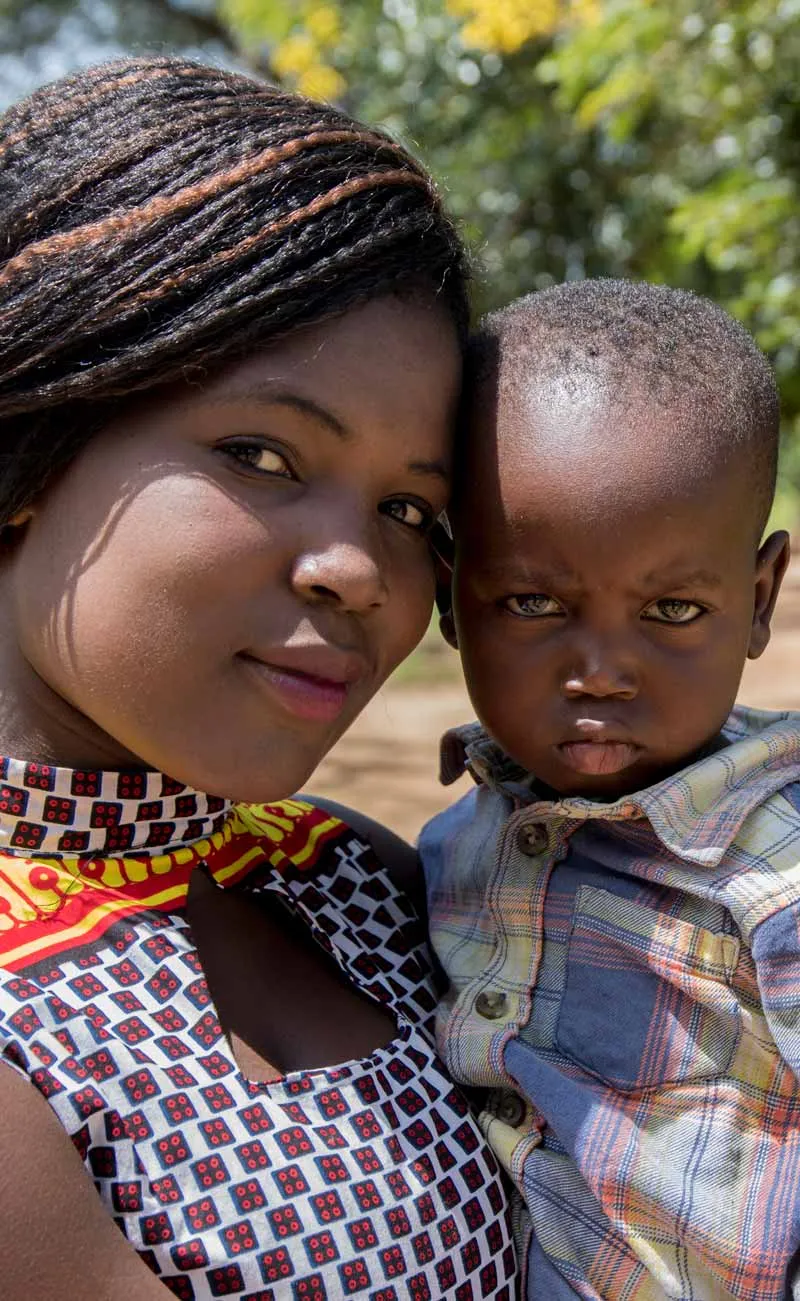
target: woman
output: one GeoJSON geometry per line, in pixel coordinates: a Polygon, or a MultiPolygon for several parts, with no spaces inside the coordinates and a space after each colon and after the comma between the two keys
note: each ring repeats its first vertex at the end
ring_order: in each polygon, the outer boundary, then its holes
{"type": "Polygon", "coordinates": [[[463,254],[425,173],[395,144],[335,111],[222,72],[163,57],[109,65],[37,93],[2,120],[0,319],[1,522],[0,741],[0,1048],[0,1231],[5,1299],[212,1297],[509,1297],[513,1260],[497,1168],[432,1052],[426,1027],[433,991],[408,908],[366,846],[334,817],[299,801],[252,807],[294,792],[426,627],[434,589],[427,538],[446,500],[465,313],[463,254]]]}

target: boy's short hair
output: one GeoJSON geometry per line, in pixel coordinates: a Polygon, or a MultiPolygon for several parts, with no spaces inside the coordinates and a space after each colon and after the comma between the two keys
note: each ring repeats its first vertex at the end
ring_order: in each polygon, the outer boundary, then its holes
{"type": "Polygon", "coordinates": [[[644,282],[596,279],[570,282],[525,296],[484,318],[470,348],[467,370],[468,388],[473,390],[493,374],[502,393],[529,390],[532,379],[566,382],[595,377],[610,389],[614,401],[626,405],[643,398],[677,413],[676,434],[696,444],[704,459],[723,462],[740,453],[750,456],[759,536],[764,528],[774,496],[777,467],[780,415],[779,396],[771,367],[747,331],[718,306],[693,293],[644,282]]]}

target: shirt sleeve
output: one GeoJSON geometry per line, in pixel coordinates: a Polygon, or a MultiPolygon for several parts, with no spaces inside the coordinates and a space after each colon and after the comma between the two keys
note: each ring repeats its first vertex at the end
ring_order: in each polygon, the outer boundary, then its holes
{"type": "Polygon", "coordinates": [[[752,955],[755,963],[762,1008],[772,1037],[783,1060],[800,1082],[800,902],[795,902],[767,918],[755,928],[750,941],[752,955]]]}
{"type": "Polygon", "coordinates": [[[461,846],[465,835],[475,822],[478,790],[474,788],[458,801],[437,815],[423,826],[418,841],[418,852],[424,875],[429,911],[432,902],[447,885],[448,867],[461,846]]]}

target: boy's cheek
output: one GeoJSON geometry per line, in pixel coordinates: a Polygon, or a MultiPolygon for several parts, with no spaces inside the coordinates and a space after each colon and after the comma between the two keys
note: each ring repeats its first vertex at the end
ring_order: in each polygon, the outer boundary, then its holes
{"type": "Polygon", "coordinates": [[[474,702],[480,709],[504,716],[519,717],[519,709],[524,708],[527,718],[530,706],[546,703],[544,698],[557,695],[557,688],[540,656],[532,654],[530,647],[523,648],[489,632],[487,628],[457,620],[458,643],[465,679],[474,702]]]}

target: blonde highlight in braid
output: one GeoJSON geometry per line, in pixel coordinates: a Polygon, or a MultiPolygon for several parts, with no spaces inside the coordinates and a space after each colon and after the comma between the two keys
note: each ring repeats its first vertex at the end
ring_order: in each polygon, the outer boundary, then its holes
{"type": "MultiPolygon", "coordinates": [[[[257,232],[244,238],[235,246],[212,255],[207,259],[206,267],[221,266],[234,260],[258,245],[281,234],[289,228],[363,191],[382,185],[428,185],[427,179],[407,170],[396,169],[371,174],[341,183],[302,207],[288,213],[257,232]]],[[[138,295],[134,301],[140,304],[158,297],[161,293],[178,288],[190,278],[196,268],[190,266],[181,277],[176,277],[155,289],[138,295]]]]}
{"type": "Polygon", "coordinates": [[[21,510],[133,393],[197,372],[207,373],[239,355],[381,295],[419,293],[437,297],[451,315],[463,341],[467,320],[465,255],[428,174],[399,144],[339,111],[250,79],[176,58],[118,60],[37,92],[0,119],[0,364],[0,523],[21,510]]]}
{"type": "MultiPolygon", "coordinates": [[[[221,174],[167,196],[157,196],[144,205],[119,216],[115,215],[32,244],[16,257],[8,260],[0,272],[0,287],[18,271],[25,271],[38,259],[65,252],[74,253],[82,248],[113,236],[123,234],[128,229],[178,215],[182,210],[201,204],[206,198],[239,184],[283,161],[296,157],[299,153],[324,145],[363,141],[366,136],[350,131],[327,132],[317,131],[274,148],[268,149],[221,174]]],[[[431,181],[421,173],[408,168],[377,174],[333,187],[329,195],[338,194],[330,202],[368,188],[369,184],[386,183],[385,177],[391,175],[397,183],[424,185],[432,190],[431,181]]],[[[294,213],[271,224],[275,231],[285,228],[305,212],[320,211],[329,204],[324,194],[294,213]]]]}

